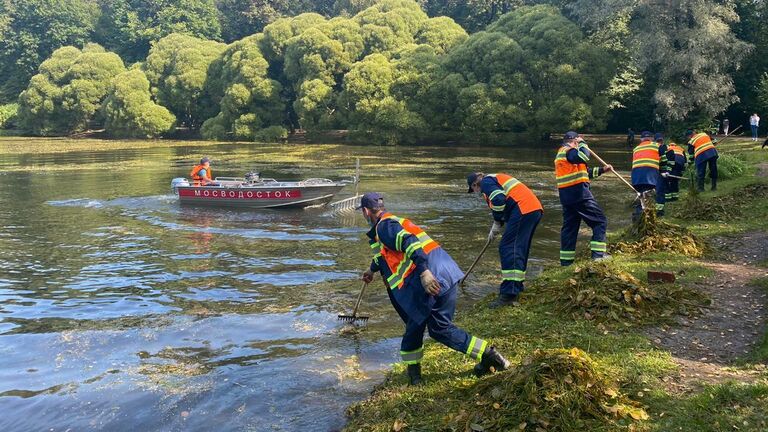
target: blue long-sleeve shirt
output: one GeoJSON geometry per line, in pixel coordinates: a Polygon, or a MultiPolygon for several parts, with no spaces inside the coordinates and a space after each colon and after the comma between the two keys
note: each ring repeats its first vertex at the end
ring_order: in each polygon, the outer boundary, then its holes
{"type": "MultiPolygon", "coordinates": [[[[560,200],[562,205],[570,205],[585,200],[594,198],[591,192],[589,181],[564,188],[558,189],[560,200]]],[[[591,153],[586,145],[581,145],[577,148],[571,148],[566,153],[566,160],[571,163],[576,164],[586,164],[590,161],[591,153]]],[[[588,176],[590,180],[600,176],[604,173],[604,167],[587,167],[588,176]]]]}

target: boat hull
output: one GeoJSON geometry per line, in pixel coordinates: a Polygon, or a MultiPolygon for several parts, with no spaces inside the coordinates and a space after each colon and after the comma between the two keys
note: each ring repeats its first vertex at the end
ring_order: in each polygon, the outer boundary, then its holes
{"type": "Polygon", "coordinates": [[[333,196],[343,188],[345,184],[311,185],[284,184],[267,187],[262,186],[258,187],[194,186],[177,186],[177,192],[181,204],[218,207],[231,207],[260,209],[273,208],[301,208],[326,204],[332,200],[333,196]]]}

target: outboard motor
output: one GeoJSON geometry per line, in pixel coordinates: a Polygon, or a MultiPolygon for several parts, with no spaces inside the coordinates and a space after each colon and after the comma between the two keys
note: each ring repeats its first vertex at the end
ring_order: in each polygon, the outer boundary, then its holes
{"type": "Polygon", "coordinates": [[[190,183],[184,178],[174,178],[171,182],[171,186],[173,194],[178,195],[178,187],[183,186],[190,186],[190,183]]]}
{"type": "Polygon", "coordinates": [[[252,183],[256,183],[260,181],[260,173],[258,172],[253,171],[251,172],[246,173],[244,177],[246,182],[252,184],[252,183]]]}

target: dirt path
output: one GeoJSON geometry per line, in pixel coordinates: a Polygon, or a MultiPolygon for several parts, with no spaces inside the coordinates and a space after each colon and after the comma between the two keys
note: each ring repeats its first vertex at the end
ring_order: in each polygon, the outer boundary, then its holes
{"type": "Polygon", "coordinates": [[[679,326],[648,329],[647,334],[655,344],[671,352],[680,366],[679,376],[668,383],[675,390],[686,391],[701,383],[716,383],[731,379],[750,381],[761,371],[729,368],[734,362],[752,351],[765,330],[768,295],[763,289],[752,284],[753,280],[768,276],[768,269],[758,266],[768,258],[768,233],[752,232],[733,238],[717,238],[712,245],[723,252],[720,262],[703,263],[714,271],[714,276],[696,284],[696,288],[706,293],[712,298],[712,304],[705,314],[694,318],[680,318],[679,326]]]}

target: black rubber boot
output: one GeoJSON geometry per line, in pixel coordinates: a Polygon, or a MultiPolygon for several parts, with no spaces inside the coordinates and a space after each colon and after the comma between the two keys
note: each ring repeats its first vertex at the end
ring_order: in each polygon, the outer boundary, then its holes
{"type": "Polygon", "coordinates": [[[711,191],[716,191],[717,189],[717,179],[712,179],[711,182],[711,191]]]}
{"type": "Polygon", "coordinates": [[[409,380],[410,385],[420,385],[422,381],[421,372],[421,366],[420,362],[415,364],[409,364],[407,368],[407,372],[409,380]]]}
{"type": "Polygon", "coordinates": [[[474,372],[476,376],[480,377],[489,373],[508,369],[510,365],[509,361],[503,357],[500,353],[495,350],[495,347],[491,347],[486,349],[482,356],[481,361],[474,368],[474,372]]]}
{"type": "Polygon", "coordinates": [[[487,306],[491,309],[494,309],[506,306],[513,306],[518,302],[519,296],[517,295],[511,295],[499,294],[499,296],[492,302],[487,306]]]}

